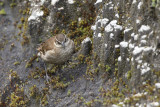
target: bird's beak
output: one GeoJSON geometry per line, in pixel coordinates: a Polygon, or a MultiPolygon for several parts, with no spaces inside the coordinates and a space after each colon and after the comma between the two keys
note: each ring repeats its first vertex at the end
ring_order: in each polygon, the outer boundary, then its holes
{"type": "Polygon", "coordinates": [[[62,46],[65,50],[65,42],[62,42],[62,46]]]}

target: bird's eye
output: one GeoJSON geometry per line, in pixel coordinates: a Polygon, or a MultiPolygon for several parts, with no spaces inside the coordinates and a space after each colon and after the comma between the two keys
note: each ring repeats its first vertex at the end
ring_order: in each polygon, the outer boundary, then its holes
{"type": "Polygon", "coordinates": [[[69,41],[67,40],[69,39],[65,38],[65,42],[69,41]]]}
{"type": "Polygon", "coordinates": [[[58,42],[56,43],[59,45],[62,43],[58,42]]]}

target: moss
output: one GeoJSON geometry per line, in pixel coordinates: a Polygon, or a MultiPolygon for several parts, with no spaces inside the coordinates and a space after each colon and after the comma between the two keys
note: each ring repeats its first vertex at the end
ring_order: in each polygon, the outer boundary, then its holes
{"type": "Polygon", "coordinates": [[[22,13],[24,11],[21,9],[19,9],[19,13],[22,13]]]}
{"type": "Polygon", "coordinates": [[[26,15],[27,11],[26,13],[26,10],[23,10],[22,13],[24,15],[26,15]]]}
{"type": "Polygon", "coordinates": [[[3,9],[0,10],[0,15],[6,15],[6,11],[3,9]]]}
{"type": "Polygon", "coordinates": [[[46,100],[48,100],[46,95],[42,98],[41,102],[42,106],[44,106],[48,105],[48,101],[46,100]]]}
{"type": "Polygon", "coordinates": [[[71,90],[69,89],[67,93],[67,96],[70,96],[71,94],[71,90]]]}
{"type": "Polygon", "coordinates": [[[4,4],[4,2],[0,1],[0,6],[3,6],[4,4]]]}
{"type": "Polygon", "coordinates": [[[37,58],[36,61],[39,62],[39,58],[37,58]]]}
{"type": "Polygon", "coordinates": [[[17,72],[12,70],[10,71],[11,73],[11,77],[16,78],[18,78],[17,72]]]}
{"type": "Polygon", "coordinates": [[[27,62],[25,68],[29,68],[31,65],[32,64],[27,62]]]}
{"type": "Polygon", "coordinates": [[[23,36],[23,41],[21,43],[22,46],[29,43],[29,38],[23,34],[22,38],[23,36]]]}
{"type": "Polygon", "coordinates": [[[105,65],[107,66],[104,68],[106,68],[106,72],[109,72],[111,69],[109,65],[105,65]]]}
{"type": "Polygon", "coordinates": [[[18,96],[13,92],[12,94],[11,92],[11,100],[10,107],[15,107],[21,105],[20,100],[22,100],[22,98],[18,96]]]}
{"type": "Polygon", "coordinates": [[[80,54],[79,56],[78,54],[78,59],[80,63],[83,63],[84,61],[84,57],[85,59],[84,55],[80,54]]]}
{"type": "Polygon", "coordinates": [[[49,14],[49,9],[44,6],[40,6],[42,7],[40,9],[44,12],[43,17],[47,17],[49,14]]]}
{"type": "Polygon", "coordinates": [[[30,13],[30,8],[26,8],[26,14],[29,15],[30,13]]]}
{"type": "Polygon", "coordinates": [[[16,61],[18,62],[14,62],[14,65],[20,65],[20,62],[16,61]]]}
{"type": "Polygon", "coordinates": [[[65,83],[63,83],[62,81],[57,83],[52,87],[55,89],[63,89],[67,87],[70,83],[71,82],[65,83]]]}
{"type": "Polygon", "coordinates": [[[127,75],[127,79],[131,79],[132,73],[131,69],[130,71],[128,71],[127,75]]]}
{"type": "Polygon", "coordinates": [[[22,29],[22,24],[18,24],[17,28],[18,27],[20,29],[22,29]]]}
{"type": "Polygon", "coordinates": [[[13,85],[15,86],[15,90],[14,91],[16,92],[12,92],[10,97],[7,98],[8,101],[9,99],[9,106],[12,107],[23,107],[21,106],[26,107],[27,103],[28,103],[28,99],[24,94],[24,87],[23,89],[22,85],[18,84],[13,85]]]}
{"type": "Polygon", "coordinates": [[[24,17],[20,17],[22,18],[20,19],[23,24],[25,20],[24,17]]]}
{"type": "Polygon", "coordinates": [[[16,6],[18,4],[14,3],[11,3],[10,6],[12,8],[16,6]]]}
{"type": "Polygon", "coordinates": [[[33,85],[33,86],[29,88],[29,92],[30,94],[29,95],[34,98],[37,98],[35,97],[39,96],[39,90],[36,85],[33,85]]]}
{"type": "Polygon", "coordinates": [[[49,69],[49,73],[53,74],[54,72],[55,74],[58,68],[58,66],[54,66],[50,71],[49,69]]]}
{"type": "Polygon", "coordinates": [[[92,107],[93,100],[92,102],[92,100],[84,103],[87,107],[92,107]]]}

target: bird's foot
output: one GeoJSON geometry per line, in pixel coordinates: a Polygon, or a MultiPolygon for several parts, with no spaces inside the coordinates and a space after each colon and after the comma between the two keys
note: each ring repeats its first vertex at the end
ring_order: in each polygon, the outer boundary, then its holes
{"type": "Polygon", "coordinates": [[[46,79],[47,83],[49,83],[49,79],[50,81],[51,79],[46,72],[46,79]]]}

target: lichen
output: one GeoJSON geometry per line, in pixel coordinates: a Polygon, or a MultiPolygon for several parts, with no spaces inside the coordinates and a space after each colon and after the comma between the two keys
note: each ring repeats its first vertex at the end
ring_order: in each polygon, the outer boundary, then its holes
{"type": "Polygon", "coordinates": [[[68,90],[67,95],[68,96],[72,95],[71,94],[71,90],[68,90]]]}
{"type": "Polygon", "coordinates": [[[18,4],[14,3],[11,3],[10,6],[12,8],[16,6],[18,4]]]}
{"type": "Polygon", "coordinates": [[[0,11],[0,15],[6,15],[6,13],[5,9],[1,9],[0,11]]]}
{"type": "Polygon", "coordinates": [[[20,62],[16,61],[15,63],[14,61],[14,65],[20,65],[20,62]]]}
{"type": "Polygon", "coordinates": [[[0,6],[3,6],[4,4],[4,2],[0,1],[0,6]]]}

